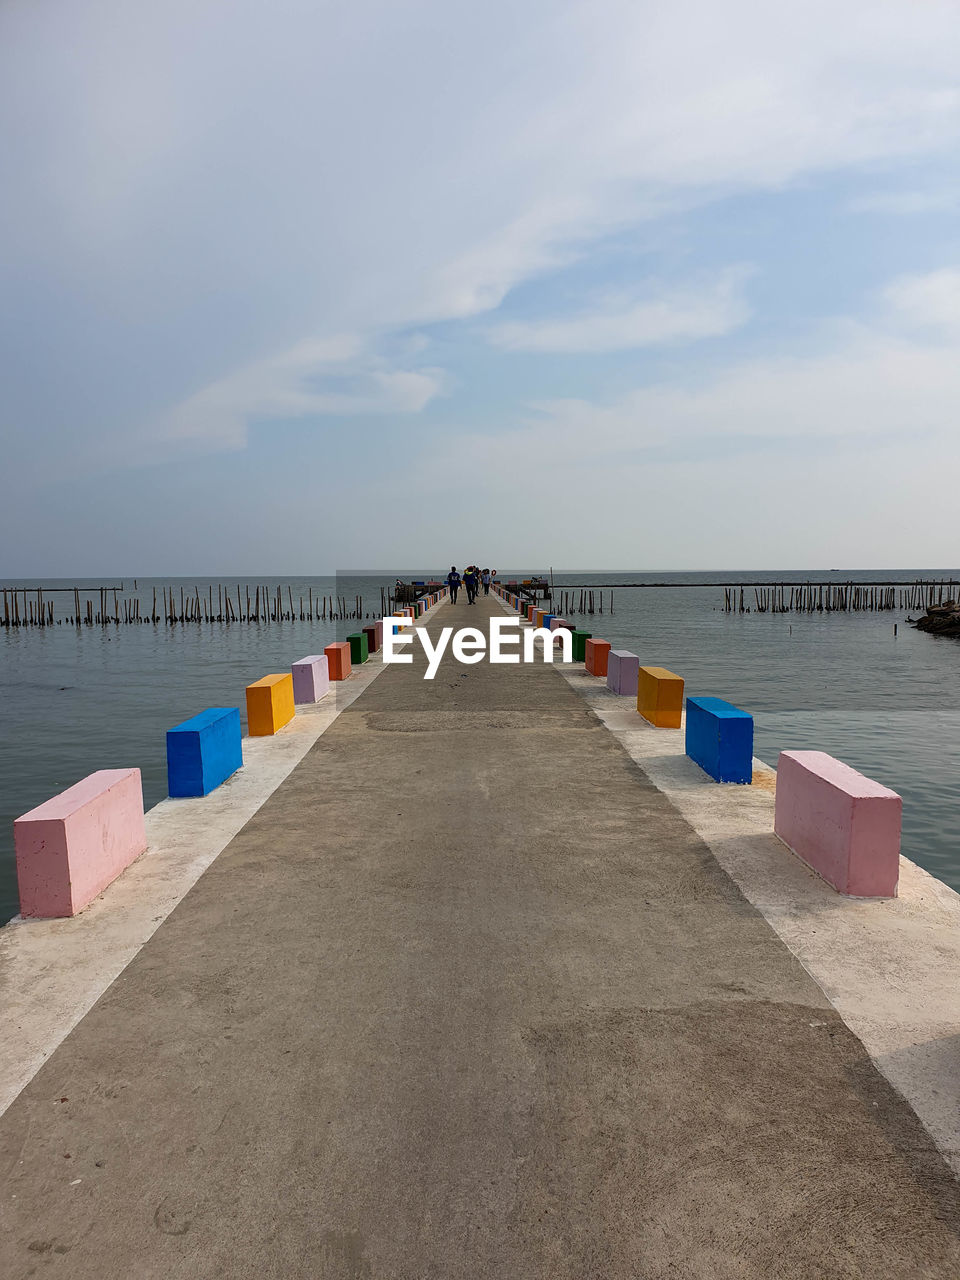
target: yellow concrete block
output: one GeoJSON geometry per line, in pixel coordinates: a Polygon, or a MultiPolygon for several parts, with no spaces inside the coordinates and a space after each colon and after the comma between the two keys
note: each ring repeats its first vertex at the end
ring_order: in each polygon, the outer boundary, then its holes
{"type": "Polygon", "coordinates": [[[538,629],[543,627],[543,620],[545,616],[545,611],[539,610],[536,612],[535,625],[538,629]]]}
{"type": "Polygon", "coordinates": [[[638,681],[637,711],[655,727],[679,729],[681,724],[684,684],[683,678],[661,667],[640,666],[638,681]]]}
{"type": "Polygon", "coordinates": [[[292,673],[268,675],[246,687],[246,698],[248,729],[250,736],[271,736],[295,717],[295,709],[292,673]]]}

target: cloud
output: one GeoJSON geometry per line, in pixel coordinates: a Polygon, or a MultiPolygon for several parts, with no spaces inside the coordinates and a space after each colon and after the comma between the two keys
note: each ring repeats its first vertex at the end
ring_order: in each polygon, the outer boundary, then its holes
{"type": "Polygon", "coordinates": [[[960,339],[960,269],[945,268],[929,273],[903,275],[894,280],[883,290],[882,297],[887,307],[890,321],[907,329],[938,335],[955,346],[960,339]]]}
{"type": "Polygon", "coordinates": [[[607,403],[571,398],[534,401],[507,432],[450,435],[448,445],[435,460],[439,475],[461,468],[496,475],[496,463],[511,459],[503,481],[530,468],[548,492],[582,491],[585,473],[595,471],[614,489],[641,467],[697,463],[701,457],[722,458],[725,444],[738,459],[750,452],[751,439],[759,452],[825,454],[844,444],[861,452],[881,443],[938,439],[941,459],[959,461],[955,426],[956,406],[960,401],[960,326],[957,305],[960,272],[948,269],[891,281],[870,324],[846,319],[824,324],[820,352],[805,358],[779,357],[741,361],[704,380],[694,380],[690,372],[639,387],[607,403]]]}
{"type": "Polygon", "coordinates": [[[580,353],[614,351],[688,341],[726,334],[744,324],[751,313],[742,296],[742,284],[748,272],[741,268],[731,268],[698,287],[668,290],[649,286],[638,296],[615,294],[599,299],[592,308],[565,319],[506,323],[489,330],[488,337],[493,344],[509,351],[580,353]]]}
{"type": "Polygon", "coordinates": [[[945,318],[942,303],[953,269],[891,281],[867,321],[841,317],[823,324],[809,355],[744,359],[708,374],[672,363],[670,375],[609,399],[557,398],[533,402],[495,429],[464,432],[451,423],[441,446],[416,462],[417,478],[443,492],[444,476],[464,474],[483,478],[483,489],[469,493],[445,514],[460,527],[482,534],[491,503],[497,503],[496,560],[516,558],[513,546],[522,545],[524,562],[581,567],[688,568],[942,565],[955,543],[950,496],[960,479],[960,438],[954,425],[960,396],[960,333],[924,323],[945,318]],[[510,500],[522,475],[535,475],[538,490],[578,519],[530,522],[510,500]]]}
{"type": "Polygon", "coordinates": [[[136,443],[140,450],[153,438],[167,452],[172,445],[183,444],[193,448],[241,448],[246,443],[248,422],[255,420],[292,419],[309,416],[418,413],[442,390],[443,380],[439,370],[404,370],[378,367],[376,359],[365,353],[356,336],[346,335],[331,339],[306,341],[273,358],[253,364],[206,386],[152,424],[146,437],[136,443]]]}
{"type": "Polygon", "coordinates": [[[900,216],[908,216],[955,211],[960,207],[960,189],[945,187],[884,190],[868,192],[849,200],[846,207],[850,212],[900,216]]]}
{"type": "MultiPolygon", "coordinates": [[[[490,312],[519,283],[587,253],[596,237],[739,191],[770,190],[833,172],[951,155],[960,135],[957,49],[960,11],[945,0],[910,6],[893,0],[775,6],[757,0],[685,0],[650,7],[630,0],[495,0],[471,7],[432,0],[367,0],[341,7],[289,0],[265,6],[216,0],[174,0],[150,7],[91,0],[34,5],[14,0],[0,8],[0,158],[6,180],[0,219],[0,295],[10,338],[3,346],[1,422],[31,433],[39,464],[54,447],[72,456],[150,428],[189,441],[202,432],[235,448],[246,422],[278,412],[339,412],[346,402],[277,368],[272,352],[297,350],[307,335],[357,334],[368,345],[389,331],[490,312]],[[36,376],[37,333],[56,380],[36,376]]],[[[712,323],[691,304],[652,315],[636,299],[619,314],[581,318],[582,333],[556,331],[553,342],[591,341],[606,350],[626,330],[634,343],[674,324],[678,337],[712,323]]],[[[365,403],[411,405],[428,395],[431,374],[373,370],[365,403]]]]}

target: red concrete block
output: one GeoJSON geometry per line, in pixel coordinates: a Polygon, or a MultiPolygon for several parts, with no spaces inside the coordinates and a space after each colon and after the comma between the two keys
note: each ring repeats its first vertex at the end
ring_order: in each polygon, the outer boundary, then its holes
{"type": "Polygon", "coordinates": [[[591,638],[586,639],[585,648],[585,662],[586,670],[592,675],[605,678],[607,674],[608,658],[611,648],[611,643],[601,639],[591,638]]]}
{"type": "Polygon", "coordinates": [[[335,642],[325,647],[324,653],[328,661],[329,677],[331,681],[337,681],[346,680],[351,674],[351,652],[349,642],[335,642]]]}

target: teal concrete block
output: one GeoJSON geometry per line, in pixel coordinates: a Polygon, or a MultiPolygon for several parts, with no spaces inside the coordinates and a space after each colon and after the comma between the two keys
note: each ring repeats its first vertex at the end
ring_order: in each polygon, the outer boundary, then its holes
{"type": "Polygon", "coordinates": [[[351,653],[351,661],[352,665],[357,666],[367,661],[369,656],[369,647],[367,635],[363,632],[360,632],[347,635],[347,641],[350,645],[351,653]]]}
{"type": "Polygon", "coordinates": [[[592,633],[582,630],[574,629],[572,633],[573,645],[573,650],[572,657],[575,662],[585,662],[585,651],[587,639],[592,638],[592,633]]]}

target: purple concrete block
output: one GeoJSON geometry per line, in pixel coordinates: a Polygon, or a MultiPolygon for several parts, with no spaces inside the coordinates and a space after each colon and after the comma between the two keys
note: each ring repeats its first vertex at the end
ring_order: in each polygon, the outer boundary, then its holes
{"type": "Polygon", "coordinates": [[[329,691],[329,681],[328,660],[326,655],[310,655],[292,664],[292,673],[295,704],[311,704],[320,700],[329,691]]]}
{"type": "Polygon", "coordinates": [[[783,751],[778,759],[774,832],[788,848],[842,894],[864,897],[896,897],[898,883],[902,801],[899,795],[825,753],[817,751],[783,751]]]}
{"type": "Polygon", "coordinates": [[[13,825],[21,911],[24,917],[69,917],[83,909],[147,848],[140,769],[99,770],[17,819],[13,825]]]}
{"type": "Polygon", "coordinates": [[[629,651],[612,649],[608,655],[607,676],[607,687],[616,694],[636,697],[638,692],[639,656],[629,651]]]}

